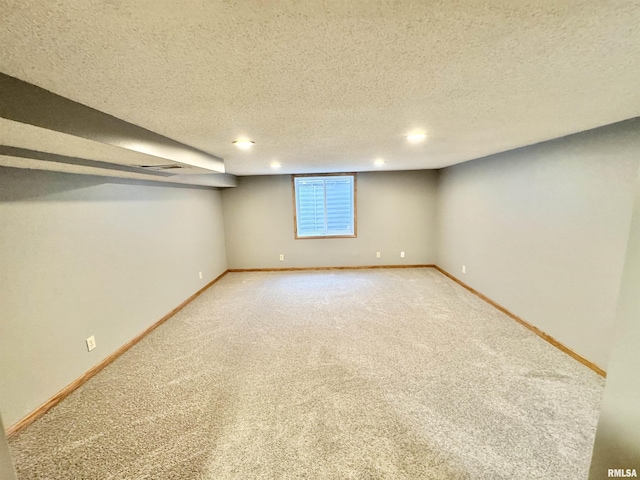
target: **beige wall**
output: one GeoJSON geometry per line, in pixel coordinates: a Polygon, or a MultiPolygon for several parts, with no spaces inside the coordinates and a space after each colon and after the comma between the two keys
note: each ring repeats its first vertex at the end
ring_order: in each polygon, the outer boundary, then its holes
{"type": "Polygon", "coordinates": [[[424,264],[435,263],[435,202],[437,173],[433,171],[404,171],[400,172],[370,172],[357,174],[357,238],[294,240],[292,188],[290,175],[250,177],[238,177],[238,187],[222,191],[228,261],[229,268],[280,268],[295,267],[424,264]],[[285,261],[279,261],[279,254],[285,254],[285,261]],[[381,251],[381,259],[376,258],[376,251],[381,251]],[[405,258],[400,257],[401,250],[405,252],[405,258]]]}
{"type": "Polygon", "coordinates": [[[633,202],[633,182],[640,158],[640,121],[632,120],[447,168],[440,175],[438,205],[438,265],[598,365],[606,368],[611,343],[614,313],[619,290],[633,202]],[[467,273],[461,274],[461,265],[466,265],[467,273]]]}
{"type": "Polygon", "coordinates": [[[182,188],[57,173],[0,168],[0,408],[5,425],[10,426],[178,305],[226,269],[226,262],[220,192],[212,189],[182,188]],[[84,339],[95,334],[98,348],[88,353],[84,339]]]}
{"type": "Polygon", "coordinates": [[[636,473],[640,476],[640,280],[640,177],[638,177],[635,200],[635,205],[628,245],[620,298],[617,311],[615,329],[615,340],[610,359],[595,442],[590,475],[591,480],[608,478],[608,469],[636,469],[636,473]]]}

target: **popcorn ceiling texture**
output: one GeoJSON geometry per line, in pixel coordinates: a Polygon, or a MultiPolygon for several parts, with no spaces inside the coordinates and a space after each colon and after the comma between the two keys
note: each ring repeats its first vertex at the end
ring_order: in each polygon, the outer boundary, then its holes
{"type": "Polygon", "coordinates": [[[640,3],[636,0],[548,0],[525,2],[508,0],[372,1],[208,1],[0,0],[0,70],[92,107],[224,158],[228,174],[270,174],[269,161],[278,160],[284,165],[280,173],[371,169],[374,157],[384,156],[390,169],[436,168],[623,120],[640,115],[640,60],[640,3]],[[401,137],[413,128],[428,130],[431,139],[422,146],[408,146],[401,137]],[[230,142],[245,134],[257,143],[251,152],[238,151],[230,142]]]}
{"type": "Polygon", "coordinates": [[[391,269],[324,272],[230,273],[10,442],[19,479],[300,479],[578,479],[587,477],[604,379],[433,269],[391,269]]]}

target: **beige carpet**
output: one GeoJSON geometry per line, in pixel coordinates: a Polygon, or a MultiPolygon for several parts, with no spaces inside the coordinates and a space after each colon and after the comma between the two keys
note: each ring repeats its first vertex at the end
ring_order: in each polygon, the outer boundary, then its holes
{"type": "Polygon", "coordinates": [[[604,380],[431,268],[315,272],[230,273],[157,330],[10,442],[19,479],[575,479],[586,479],[604,380]]]}

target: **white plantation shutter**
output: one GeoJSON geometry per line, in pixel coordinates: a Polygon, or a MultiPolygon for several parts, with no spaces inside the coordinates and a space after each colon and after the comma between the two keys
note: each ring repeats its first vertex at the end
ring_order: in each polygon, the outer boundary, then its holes
{"type": "Polygon", "coordinates": [[[296,231],[298,237],[329,236],[353,236],[355,231],[354,224],[354,175],[337,175],[335,176],[303,177],[294,177],[296,207],[296,231]]]}
{"type": "Polygon", "coordinates": [[[324,197],[324,183],[322,180],[306,179],[300,179],[296,178],[297,208],[298,236],[311,236],[324,235],[326,230],[325,222],[324,209],[325,200],[324,197]]]}
{"type": "Polygon", "coordinates": [[[325,180],[326,204],[327,226],[327,234],[336,235],[353,235],[353,177],[337,176],[335,177],[329,177],[325,180]]]}

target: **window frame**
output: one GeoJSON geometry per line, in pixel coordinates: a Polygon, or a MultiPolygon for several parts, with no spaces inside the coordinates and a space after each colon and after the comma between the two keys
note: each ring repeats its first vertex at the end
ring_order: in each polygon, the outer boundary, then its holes
{"type": "Polygon", "coordinates": [[[296,240],[303,239],[319,239],[352,238],[357,238],[357,176],[355,172],[351,173],[333,173],[311,174],[295,174],[291,176],[293,207],[293,217],[294,237],[296,240]],[[295,182],[296,178],[305,177],[329,177],[332,176],[348,176],[353,177],[353,234],[347,235],[325,235],[303,236],[298,236],[297,218],[297,214],[296,187],[295,182]]]}

